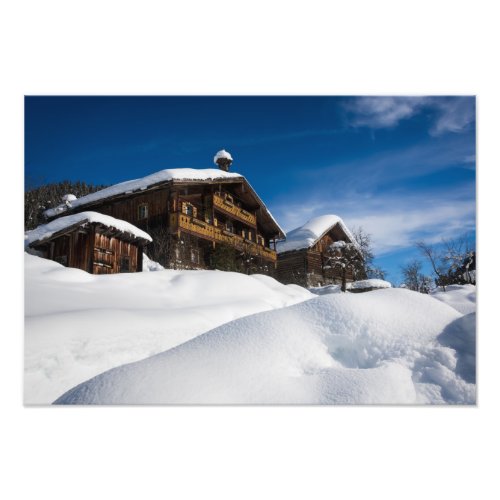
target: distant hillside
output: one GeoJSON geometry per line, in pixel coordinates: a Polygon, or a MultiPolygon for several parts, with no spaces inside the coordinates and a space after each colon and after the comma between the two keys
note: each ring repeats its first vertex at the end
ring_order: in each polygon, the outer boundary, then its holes
{"type": "Polygon", "coordinates": [[[67,181],[63,181],[58,183],[46,184],[36,188],[26,190],[24,206],[25,212],[25,217],[24,222],[26,230],[32,229],[45,222],[43,213],[46,209],[54,207],[58,205],[62,202],[62,197],[67,194],[73,194],[78,198],[102,189],[109,186],[103,185],[95,185],[80,181],[75,182],[67,181]]]}

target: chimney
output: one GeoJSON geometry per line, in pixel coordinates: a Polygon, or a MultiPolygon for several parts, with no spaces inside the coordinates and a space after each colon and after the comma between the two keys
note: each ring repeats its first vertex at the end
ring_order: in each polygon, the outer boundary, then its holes
{"type": "Polygon", "coordinates": [[[223,149],[219,151],[218,151],[214,157],[214,163],[218,165],[219,169],[228,172],[230,167],[233,160],[229,152],[228,152],[223,149]]]}

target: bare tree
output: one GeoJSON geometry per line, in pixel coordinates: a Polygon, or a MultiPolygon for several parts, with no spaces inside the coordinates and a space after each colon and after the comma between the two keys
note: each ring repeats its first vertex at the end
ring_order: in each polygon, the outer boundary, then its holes
{"type": "Polygon", "coordinates": [[[375,266],[372,266],[368,269],[367,274],[367,278],[374,279],[378,279],[385,280],[386,272],[386,271],[379,267],[375,266]]]}
{"type": "Polygon", "coordinates": [[[426,258],[430,264],[434,274],[436,278],[436,284],[446,291],[447,279],[447,275],[446,268],[443,262],[443,257],[441,253],[434,247],[422,241],[416,242],[416,246],[426,258]]]}
{"type": "Polygon", "coordinates": [[[417,247],[430,264],[435,276],[435,281],[437,286],[441,287],[443,291],[446,291],[446,286],[452,284],[462,284],[470,281],[471,275],[469,269],[472,262],[475,267],[475,252],[472,248],[470,238],[465,234],[454,239],[442,240],[440,247],[431,245],[421,241],[416,243],[417,247]]]}
{"type": "Polygon", "coordinates": [[[363,279],[368,278],[385,279],[385,271],[379,267],[373,264],[374,256],[372,245],[372,236],[361,227],[351,229],[351,232],[362,254],[362,260],[358,263],[358,268],[354,270],[356,277],[363,279]]]}
{"type": "Polygon", "coordinates": [[[421,273],[422,264],[419,260],[414,260],[401,267],[401,271],[403,275],[405,287],[409,289],[415,291],[423,293],[429,293],[432,283],[432,278],[421,273]]]}
{"type": "Polygon", "coordinates": [[[356,270],[362,269],[364,263],[362,254],[356,244],[342,241],[338,241],[331,244],[325,253],[325,258],[328,265],[340,268],[342,282],[341,289],[344,293],[346,290],[347,273],[350,269],[353,273],[353,275],[356,279],[356,270]]]}
{"type": "Polygon", "coordinates": [[[415,260],[401,267],[401,271],[403,275],[405,287],[409,289],[415,291],[419,291],[419,275],[421,274],[421,270],[422,266],[421,262],[415,260]]]}
{"type": "Polygon", "coordinates": [[[370,234],[366,233],[362,227],[352,228],[351,232],[361,252],[365,265],[370,266],[374,258],[372,247],[372,238],[370,234]]]}
{"type": "Polygon", "coordinates": [[[443,262],[448,266],[448,275],[452,281],[454,281],[459,284],[472,283],[469,267],[474,260],[475,264],[475,252],[468,235],[463,235],[455,239],[449,240],[443,240],[444,251],[443,262]]]}

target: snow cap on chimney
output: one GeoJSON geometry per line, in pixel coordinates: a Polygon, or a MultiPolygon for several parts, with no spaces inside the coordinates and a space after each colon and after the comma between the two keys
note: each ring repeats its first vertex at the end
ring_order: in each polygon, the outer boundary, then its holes
{"type": "Polygon", "coordinates": [[[227,172],[233,160],[231,154],[223,149],[219,151],[218,151],[214,157],[214,163],[217,164],[220,169],[227,172]]]}

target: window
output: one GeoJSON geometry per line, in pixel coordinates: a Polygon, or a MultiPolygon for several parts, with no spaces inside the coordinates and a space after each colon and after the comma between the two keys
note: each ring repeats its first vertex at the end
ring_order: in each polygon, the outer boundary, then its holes
{"type": "Polygon", "coordinates": [[[182,210],[182,214],[183,213],[191,217],[196,217],[197,215],[197,210],[191,203],[187,202],[182,202],[182,207],[181,205],[182,210]]]}
{"type": "Polygon", "coordinates": [[[146,219],[148,216],[148,204],[142,204],[138,206],[138,218],[139,220],[146,219]]]}

